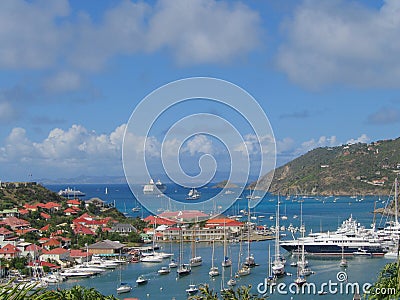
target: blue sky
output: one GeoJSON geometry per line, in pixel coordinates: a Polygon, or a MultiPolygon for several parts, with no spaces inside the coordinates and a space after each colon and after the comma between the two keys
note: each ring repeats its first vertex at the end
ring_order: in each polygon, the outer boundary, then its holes
{"type": "MultiPolygon", "coordinates": [[[[400,119],[400,40],[400,3],[396,1],[215,1],[211,0],[197,1],[10,1],[0,1],[0,180],[27,180],[31,173],[33,178],[55,178],[85,175],[122,175],[121,153],[123,133],[131,113],[141,100],[155,89],[172,81],[193,76],[209,76],[227,80],[243,88],[257,100],[269,118],[277,144],[277,165],[282,164],[316,147],[341,145],[350,142],[368,142],[399,137],[400,119]]],[[[218,142],[209,137],[198,136],[181,148],[187,169],[203,154],[225,155],[218,142]]],[[[188,105],[179,112],[208,112],[219,108],[188,105]]],[[[165,117],[154,136],[155,143],[161,142],[163,129],[168,123],[165,117]]],[[[251,134],[241,122],[236,122],[242,135],[251,134]]],[[[229,111],[219,110],[220,116],[236,118],[229,111]]],[[[147,181],[148,177],[138,173],[137,180],[147,181]]]]}

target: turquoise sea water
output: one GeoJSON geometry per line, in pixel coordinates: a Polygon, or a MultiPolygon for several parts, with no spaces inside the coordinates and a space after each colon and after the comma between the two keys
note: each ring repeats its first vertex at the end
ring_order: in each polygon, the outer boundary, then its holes
{"type": "MultiPolygon", "coordinates": [[[[88,279],[69,280],[62,284],[60,288],[66,288],[77,284],[96,288],[104,294],[113,294],[121,299],[132,297],[136,297],[140,299],[158,299],[162,297],[166,299],[187,299],[185,290],[190,283],[207,283],[218,292],[221,287],[222,274],[214,279],[209,278],[208,273],[211,263],[211,245],[204,243],[197,243],[198,254],[203,257],[203,265],[192,269],[191,275],[178,279],[174,269],[170,274],[161,276],[156,273],[158,269],[168,264],[168,259],[162,264],[150,264],[140,263],[123,266],[121,272],[122,280],[131,284],[134,288],[130,293],[117,296],[115,291],[119,282],[120,270],[109,271],[102,275],[88,279]],[[144,286],[136,286],[135,281],[139,275],[144,275],[149,278],[149,283],[144,286]]],[[[379,197],[365,197],[361,202],[349,197],[321,197],[317,198],[303,198],[303,219],[308,232],[323,230],[335,230],[342,221],[351,215],[368,228],[373,220],[372,210],[379,197]]],[[[343,271],[338,267],[340,258],[307,258],[311,268],[315,273],[307,278],[307,282],[315,284],[317,291],[315,295],[311,294],[301,295],[290,293],[289,286],[295,279],[296,269],[289,266],[291,259],[290,255],[286,253],[288,262],[286,271],[294,274],[280,279],[277,282],[287,284],[286,288],[281,285],[284,294],[280,294],[276,291],[270,295],[270,299],[351,299],[352,295],[346,292],[344,283],[340,284],[336,277],[339,271],[343,271]],[[329,293],[325,295],[317,295],[323,283],[328,284],[330,280],[333,285],[330,292],[327,286],[323,289],[329,293]],[[333,292],[336,284],[338,289],[343,288],[343,294],[333,292]]],[[[134,213],[130,210],[137,205],[135,200],[127,185],[98,185],[90,184],[69,186],[87,193],[85,199],[96,197],[115,204],[118,209],[133,217],[138,216],[145,217],[149,214],[144,210],[138,213],[134,213]],[[104,194],[107,186],[108,193],[104,194]]],[[[358,283],[361,288],[364,283],[374,283],[381,268],[390,261],[384,258],[349,257],[349,265],[346,271],[348,283],[358,283]]],[[[237,285],[247,285],[251,284],[253,293],[257,293],[257,286],[264,281],[268,271],[268,246],[273,251],[275,241],[251,242],[251,251],[254,255],[259,266],[255,267],[249,276],[241,278],[237,285]]],[[[270,220],[269,216],[274,215],[278,197],[268,194],[253,211],[256,216],[266,216],[257,220],[258,224],[275,225],[275,220],[270,220]]],[[[300,218],[294,219],[294,215],[300,216],[300,203],[281,198],[281,214],[288,215],[288,220],[279,222],[287,227],[288,225],[299,226],[300,218]]],[[[237,215],[238,211],[247,207],[247,199],[243,196],[224,214],[231,215],[237,215]]],[[[233,271],[237,270],[239,244],[231,244],[230,249],[233,262],[233,271]]],[[[221,261],[223,257],[221,244],[216,244],[215,255],[215,262],[222,273],[221,261]]],[[[166,253],[171,251],[178,257],[179,245],[166,243],[161,245],[166,253]]],[[[168,186],[168,190],[180,194],[184,197],[187,191],[174,186],[168,186]]],[[[216,189],[201,189],[203,196],[216,193],[216,189]]],[[[52,185],[47,187],[55,191],[66,188],[66,185],[52,185]]],[[[189,259],[190,253],[190,245],[186,244],[184,258],[189,259]]],[[[230,279],[230,268],[225,268],[225,283],[230,279]]],[[[382,197],[377,207],[383,206],[382,201],[387,198],[382,197]]],[[[247,245],[243,243],[243,249],[247,250],[247,245]]],[[[291,238],[288,232],[286,238],[291,238]]],[[[379,223],[380,217],[376,217],[379,223]]]]}

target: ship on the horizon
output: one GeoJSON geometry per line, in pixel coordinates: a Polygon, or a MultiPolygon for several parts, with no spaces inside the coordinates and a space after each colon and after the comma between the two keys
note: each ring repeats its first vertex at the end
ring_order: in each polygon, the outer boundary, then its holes
{"type": "Polygon", "coordinates": [[[85,197],[83,196],[87,195],[79,190],[72,189],[68,187],[67,188],[58,192],[58,195],[69,198],[72,197],[76,198],[77,197],[85,197]]]}
{"type": "Polygon", "coordinates": [[[158,179],[156,183],[154,183],[153,179],[150,179],[149,183],[143,186],[143,193],[146,194],[157,194],[165,192],[166,188],[167,188],[165,184],[164,184],[159,180],[158,179]]]}

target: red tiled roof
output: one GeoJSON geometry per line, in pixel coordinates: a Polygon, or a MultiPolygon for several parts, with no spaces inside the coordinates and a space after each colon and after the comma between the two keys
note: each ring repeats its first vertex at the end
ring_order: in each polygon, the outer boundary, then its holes
{"type": "Polygon", "coordinates": [[[61,267],[51,263],[44,261],[35,261],[37,262],[30,261],[28,264],[28,266],[32,267],[33,266],[38,266],[38,265],[43,267],[46,266],[50,268],[51,269],[57,269],[61,268],[61,267]]]}
{"type": "Polygon", "coordinates": [[[18,210],[19,214],[20,214],[24,215],[29,213],[29,210],[25,209],[20,209],[18,210]]]}
{"type": "Polygon", "coordinates": [[[32,204],[24,204],[24,208],[30,210],[37,210],[37,205],[36,204],[30,205],[32,204]]]}
{"type": "Polygon", "coordinates": [[[177,224],[173,221],[172,220],[166,219],[162,217],[157,217],[150,215],[144,219],[144,221],[149,222],[150,225],[170,225],[168,226],[177,224]]]}
{"type": "Polygon", "coordinates": [[[46,219],[50,219],[52,217],[50,215],[43,212],[40,213],[40,214],[42,218],[46,219]]]}
{"type": "Polygon", "coordinates": [[[60,241],[56,239],[53,238],[49,240],[42,245],[44,246],[51,247],[56,246],[60,246],[60,241]]]}
{"type": "Polygon", "coordinates": [[[79,224],[74,228],[74,233],[77,234],[91,235],[95,235],[95,232],[94,232],[89,228],[83,225],[79,224]]]}
{"type": "Polygon", "coordinates": [[[87,251],[78,250],[80,249],[76,250],[72,249],[70,251],[70,257],[84,257],[91,256],[90,253],[85,252],[87,251]]]}
{"type": "Polygon", "coordinates": [[[12,234],[13,232],[4,227],[1,227],[0,230],[0,235],[5,235],[12,234]]]}
{"type": "Polygon", "coordinates": [[[43,248],[35,244],[32,244],[28,246],[25,250],[28,251],[42,251],[43,249],[43,248]]]}
{"type": "Polygon", "coordinates": [[[208,215],[200,211],[196,210],[186,210],[182,211],[170,211],[161,213],[159,216],[160,217],[166,218],[171,220],[172,219],[178,219],[190,220],[199,218],[203,218],[208,217],[208,215]]]}
{"type": "Polygon", "coordinates": [[[243,223],[232,219],[226,218],[221,218],[219,219],[211,219],[206,221],[205,227],[225,226],[228,227],[240,227],[245,225],[243,223]]]}
{"type": "Polygon", "coordinates": [[[43,250],[43,254],[62,254],[67,252],[69,251],[63,248],[56,248],[51,250],[46,251],[48,250],[43,250]]]}
{"type": "Polygon", "coordinates": [[[42,232],[49,230],[50,226],[50,224],[48,224],[43,227],[38,230],[42,232]]]}
{"type": "Polygon", "coordinates": [[[17,235],[23,235],[29,232],[32,232],[39,231],[35,228],[27,228],[25,229],[16,229],[15,231],[17,235]]]}
{"type": "Polygon", "coordinates": [[[49,209],[56,208],[56,207],[60,208],[61,206],[61,204],[53,202],[49,202],[45,204],[44,207],[44,208],[49,209]]]}
{"type": "Polygon", "coordinates": [[[65,213],[77,214],[77,213],[74,209],[70,208],[68,208],[64,210],[64,214],[65,213]]]}
{"type": "Polygon", "coordinates": [[[8,218],[4,218],[3,221],[5,224],[10,226],[13,227],[21,226],[22,227],[30,226],[30,223],[28,221],[21,219],[20,219],[16,217],[6,217],[8,218]]]}
{"type": "Polygon", "coordinates": [[[22,251],[18,249],[18,248],[11,244],[8,244],[6,245],[2,248],[0,250],[0,254],[14,254],[22,251]]]}
{"type": "Polygon", "coordinates": [[[173,231],[179,231],[182,229],[178,227],[169,227],[171,228],[167,228],[166,230],[173,231]]]}
{"type": "Polygon", "coordinates": [[[82,203],[78,200],[74,199],[70,200],[69,201],[68,199],[67,204],[75,205],[79,205],[82,203]]]}

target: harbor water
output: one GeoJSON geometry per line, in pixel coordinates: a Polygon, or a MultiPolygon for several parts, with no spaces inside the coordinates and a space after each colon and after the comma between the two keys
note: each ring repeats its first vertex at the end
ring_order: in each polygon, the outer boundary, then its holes
{"type": "MultiPolygon", "coordinates": [[[[168,275],[160,275],[156,272],[163,266],[168,266],[168,259],[161,263],[132,263],[92,278],[69,280],[59,285],[60,288],[68,288],[78,285],[94,288],[107,295],[112,294],[121,299],[132,297],[143,299],[187,299],[186,290],[190,284],[207,284],[218,293],[230,278],[232,268],[233,274],[237,271],[240,243],[229,243],[229,252],[233,262],[232,267],[222,271],[223,248],[222,243],[215,243],[215,264],[219,267],[220,276],[211,279],[208,274],[211,264],[211,245],[207,243],[196,243],[197,252],[203,259],[203,266],[192,268],[191,274],[178,279],[175,268],[168,275]],[[116,289],[120,281],[120,273],[123,282],[130,283],[134,287],[130,293],[117,296],[116,289]],[[135,281],[139,275],[143,275],[150,280],[147,285],[137,286],[135,281]]],[[[307,257],[310,267],[316,273],[307,277],[307,283],[315,285],[315,290],[302,294],[294,288],[293,283],[296,277],[296,268],[290,267],[290,262],[298,259],[281,249],[287,258],[286,271],[293,275],[277,279],[281,291],[267,289],[263,284],[268,274],[268,249],[274,250],[274,240],[250,243],[250,253],[254,255],[258,266],[252,269],[250,275],[238,279],[238,286],[251,285],[253,293],[265,292],[272,299],[352,299],[353,291],[346,283],[357,284],[360,288],[376,281],[378,274],[384,265],[392,261],[381,257],[349,257],[347,269],[339,268],[340,257],[332,258],[307,257]],[[327,292],[320,295],[321,291],[327,292]],[[346,276],[345,280],[340,276],[346,276]]],[[[281,198],[280,205],[281,216],[286,215],[288,220],[280,220],[280,225],[287,227],[291,224],[295,227],[300,227],[300,202],[303,207],[303,222],[306,227],[307,233],[321,231],[334,231],[346,219],[352,215],[359,223],[369,228],[373,220],[374,202],[379,207],[384,207],[387,196],[343,197],[315,197],[281,198]]],[[[138,212],[132,212],[132,208],[138,205],[128,186],[123,184],[108,185],[98,184],[86,184],[69,186],[86,193],[85,200],[96,196],[108,203],[115,203],[116,208],[130,217],[146,217],[149,213],[143,209],[138,212]]],[[[277,203],[277,196],[267,194],[257,207],[251,210],[252,221],[260,225],[275,226],[275,214],[277,203]]],[[[248,204],[246,197],[242,195],[233,206],[223,214],[227,215],[238,215],[248,204]]],[[[160,243],[161,251],[174,253],[175,258],[179,258],[179,243],[160,243]]],[[[188,192],[184,188],[167,186],[169,191],[184,195],[188,192]]],[[[201,189],[202,197],[216,193],[216,188],[201,189]]],[[[190,244],[184,244],[184,258],[187,262],[190,257],[190,244]]],[[[248,243],[242,243],[242,263],[247,255],[248,243]]],[[[48,185],[49,190],[57,191],[66,187],[65,185],[48,185]]],[[[291,232],[282,231],[283,239],[291,239],[291,232]]],[[[384,220],[377,216],[377,224],[383,225],[384,220]]],[[[160,211],[169,207],[160,207],[160,211]]]]}

